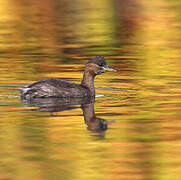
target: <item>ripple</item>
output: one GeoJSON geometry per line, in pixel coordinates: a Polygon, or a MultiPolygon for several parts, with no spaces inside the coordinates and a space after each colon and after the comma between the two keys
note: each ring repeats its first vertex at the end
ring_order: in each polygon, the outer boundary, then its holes
{"type": "Polygon", "coordinates": [[[18,95],[0,95],[0,97],[5,98],[16,98],[21,96],[18,95]]]}
{"type": "Polygon", "coordinates": [[[132,89],[118,88],[105,88],[99,87],[95,89],[107,90],[118,91],[136,91],[132,89]]]}

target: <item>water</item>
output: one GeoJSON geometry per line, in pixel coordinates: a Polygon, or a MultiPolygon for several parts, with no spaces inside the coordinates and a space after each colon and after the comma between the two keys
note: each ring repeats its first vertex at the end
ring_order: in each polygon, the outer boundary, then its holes
{"type": "Polygon", "coordinates": [[[180,0],[166,1],[162,0],[142,1],[137,0],[117,1],[102,0],[98,1],[68,0],[21,1],[9,0],[0,2],[0,74],[0,180],[18,180],[31,179],[42,180],[47,179],[60,180],[86,180],[93,179],[102,180],[106,179],[143,180],[152,179],[177,180],[181,179],[181,122],[181,56],[180,45],[181,39],[180,35],[181,31],[181,5],[180,0]],[[101,54],[117,72],[104,73],[95,79],[96,95],[96,102],[89,102],[81,106],[81,102],[59,101],[34,103],[30,105],[20,100],[18,87],[26,85],[36,81],[52,77],[57,77],[77,83],[81,81],[83,69],[88,59],[101,54]]]}

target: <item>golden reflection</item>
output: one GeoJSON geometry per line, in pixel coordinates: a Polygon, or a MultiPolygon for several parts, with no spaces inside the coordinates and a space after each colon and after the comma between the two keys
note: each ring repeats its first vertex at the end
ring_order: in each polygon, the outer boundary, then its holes
{"type": "Polygon", "coordinates": [[[73,1],[59,0],[30,1],[0,0],[0,15],[1,19],[0,28],[0,69],[1,73],[0,80],[0,143],[1,147],[0,154],[1,161],[0,168],[0,179],[78,179],[82,180],[93,179],[171,179],[181,179],[179,163],[181,163],[180,151],[181,141],[180,137],[181,131],[180,121],[181,117],[181,80],[180,21],[180,0],[167,1],[161,0],[148,1],[144,0],[108,1],[110,0],[90,1],[79,0],[73,1]],[[62,105],[47,107],[48,102],[42,102],[43,106],[24,107],[20,104],[17,87],[42,79],[53,77],[70,78],[74,81],[81,81],[83,65],[93,54],[106,56],[118,71],[116,77],[110,73],[96,79],[97,88],[96,92],[105,96],[96,98],[96,103],[83,103],[80,110],[80,100],[72,105],[64,101],[59,101],[62,105]],[[115,120],[116,123],[108,124],[115,120]],[[84,115],[84,121],[82,115],[82,110],[84,115]]]}
{"type": "Polygon", "coordinates": [[[180,32],[177,26],[180,23],[174,20],[177,18],[177,11],[170,7],[174,6],[174,2],[166,1],[155,1],[151,7],[149,3],[144,0],[142,4],[145,10],[142,15],[146,18],[142,22],[142,27],[138,33],[142,33],[141,37],[142,37],[141,46],[143,53],[141,59],[144,55],[144,61],[141,62],[138,68],[143,67],[141,71],[144,73],[143,76],[171,76],[175,76],[179,75],[181,70],[180,68],[180,61],[176,60],[181,54],[180,50],[175,47],[178,41],[180,32]],[[152,17],[152,13],[156,15],[152,17]],[[173,36],[174,33],[174,38],[173,36]]]}

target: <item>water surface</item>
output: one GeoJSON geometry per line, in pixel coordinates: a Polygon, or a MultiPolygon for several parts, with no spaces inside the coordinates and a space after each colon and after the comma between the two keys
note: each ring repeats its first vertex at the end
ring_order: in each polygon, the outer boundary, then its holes
{"type": "Polygon", "coordinates": [[[179,0],[168,1],[160,0],[147,1],[143,0],[111,1],[107,0],[93,1],[73,0],[66,1],[54,0],[34,1],[36,0],[24,1],[7,0],[9,1],[0,1],[0,73],[0,179],[6,180],[43,179],[86,180],[93,179],[102,180],[107,179],[124,180],[152,179],[177,180],[181,179],[181,100],[181,52],[180,48],[181,36],[181,4],[179,0]],[[36,81],[52,77],[60,78],[78,83],[81,81],[83,71],[86,61],[97,55],[103,55],[112,67],[118,69],[116,73],[111,72],[103,74],[96,78],[95,83],[97,96],[95,102],[86,102],[82,107],[82,102],[70,104],[66,101],[47,102],[28,104],[20,100],[18,87],[26,85],[36,81]],[[51,110],[46,108],[51,104],[51,110]],[[62,102],[68,106],[62,106],[62,102]]]}

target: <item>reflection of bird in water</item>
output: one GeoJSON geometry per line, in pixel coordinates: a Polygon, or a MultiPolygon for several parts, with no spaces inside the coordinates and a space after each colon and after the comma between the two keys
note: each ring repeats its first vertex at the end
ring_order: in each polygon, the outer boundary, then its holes
{"type": "Polygon", "coordinates": [[[87,125],[87,129],[92,131],[96,131],[99,132],[107,130],[108,126],[108,124],[106,120],[96,117],[94,110],[94,103],[90,103],[88,104],[82,104],[81,106],[83,113],[85,122],[87,125]]]}
{"type": "Polygon", "coordinates": [[[83,78],[81,84],[77,84],[59,79],[57,78],[53,78],[36,82],[30,85],[23,87],[20,88],[21,92],[21,97],[24,99],[31,100],[36,98],[59,97],[67,98],[68,97],[88,97],[86,96],[94,97],[95,95],[94,80],[95,76],[103,73],[107,71],[116,71],[108,65],[104,58],[104,57],[99,56],[94,58],[89,61],[88,62],[85,68],[83,78]]]}
{"type": "Polygon", "coordinates": [[[95,100],[91,97],[83,97],[81,98],[38,98],[31,100],[26,100],[22,98],[21,99],[22,103],[32,106],[34,106],[38,108],[36,109],[31,109],[34,111],[46,112],[50,112],[51,114],[51,116],[55,116],[54,113],[56,112],[60,112],[65,110],[69,110],[79,108],[74,105],[80,105],[85,103],[89,103],[95,100]]]}
{"type": "Polygon", "coordinates": [[[50,112],[51,114],[51,116],[57,116],[52,113],[63,111],[66,110],[76,109],[74,108],[80,108],[75,106],[76,105],[81,105],[81,109],[82,109],[85,122],[88,130],[101,133],[102,132],[108,129],[108,122],[104,119],[96,117],[94,110],[94,102],[95,102],[93,97],[83,97],[81,98],[41,98],[31,101],[29,101],[22,99],[22,103],[26,104],[29,106],[34,106],[38,108],[36,109],[32,109],[33,111],[50,112]]]}

